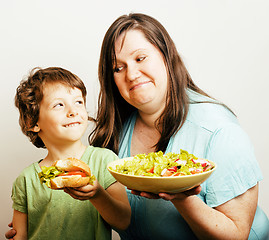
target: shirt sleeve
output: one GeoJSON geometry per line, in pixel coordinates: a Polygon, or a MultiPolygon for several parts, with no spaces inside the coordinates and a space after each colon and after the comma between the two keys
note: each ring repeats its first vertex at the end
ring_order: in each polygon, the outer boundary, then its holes
{"type": "Polygon", "coordinates": [[[102,148],[92,147],[91,149],[92,151],[90,155],[91,160],[89,164],[90,167],[93,172],[93,174],[97,179],[101,186],[105,189],[115,182],[116,182],[115,178],[111,175],[107,168],[107,164],[110,162],[118,159],[118,157],[115,153],[108,149],[102,148]]]}
{"type": "Polygon", "coordinates": [[[11,197],[13,201],[13,206],[12,204],[13,209],[14,209],[23,213],[27,213],[27,203],[26,190],[26,186],[25,177],[22,175],[20,175],[15,181],[13,184],[12,191],[12,195],[11,197]]]}
{"type": "Polygon", "coordinates": [[[257,161],[256,160],[253,147],[247,135],[238,124],[230,123],[225,126],[225,127],[217,129],[213,134],[210,140],[207,151],[207,158],[218,164],[216,170],[206,182],[205,187],[206,185],[206,202],[209,206],[214,207],[218,206],[242,194],[252,187],[256,185],[258,181],[262,180],[262,174],[257,161]]]}
{"type": "Polygon", "coordinates": [[[109,150],[107,150],[107,154],[108,156],[105,161],[105,168],[103,170],[105,182],[104,180],[104,188],[106,189],[111,185],[116,182],[116,180],[110,173],[107,168],[107,164],[110,162],[118,159],[118,156],[111,151],[109,150]]]}

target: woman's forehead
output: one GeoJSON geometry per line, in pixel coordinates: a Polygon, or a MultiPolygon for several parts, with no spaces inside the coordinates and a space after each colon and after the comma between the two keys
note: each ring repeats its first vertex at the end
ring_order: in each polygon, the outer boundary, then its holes
{"type": "Polygon", "coordinates": [[[144,50],[152,48],[157,48],[152,44],[150,43],[143,32],[139,30],[130,30],[127,32],[125,32],[121,34],[118,38],[115,43],[115,52],[116,56],[117,56],[123,53],[123,52],[126,53],[132,54],[140,49],[142,50],[143,49],[144,50]]]}

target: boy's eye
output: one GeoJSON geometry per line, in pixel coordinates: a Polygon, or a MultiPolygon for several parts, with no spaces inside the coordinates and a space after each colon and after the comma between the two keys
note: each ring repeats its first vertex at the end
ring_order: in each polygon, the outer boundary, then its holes
{"type": "Polygon", "coordinates": [[[63,103],[58,103],[54,105],[54,108],[62,107],[63,105],[63,103]]]}
{"type": "Polygon", "coordinates": [[[76,101],[76,105],[77,104],[81,105],[85,103],[84,102],[83,100],[80,100],[76,101]]]}

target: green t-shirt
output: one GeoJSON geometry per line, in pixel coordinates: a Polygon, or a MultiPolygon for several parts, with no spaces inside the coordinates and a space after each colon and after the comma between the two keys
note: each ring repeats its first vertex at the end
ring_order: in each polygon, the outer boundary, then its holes
{"type": "MultiPolygon", "coordinates": [[[[24,169],[14,183],[12,191],[13,208],[18,211],[28,214],[28,239],[58,239],[56,240],[96,239],[100,240],[105,239],[111,239],[111,227],[105,222],[89,200],[83,201],[74,199],[62,190],[50,190],[45,184],[41,184],[38,175],[41,170],[37,162],[24,169]]],[[[110,174],[106,168],[108,162],[115,160],[118,158],[111,150],[89,146],[84,153],[81,159],[90,166],[92,173],[96,177],[100,184],[105,189],[116,181],[110,174]]]]}

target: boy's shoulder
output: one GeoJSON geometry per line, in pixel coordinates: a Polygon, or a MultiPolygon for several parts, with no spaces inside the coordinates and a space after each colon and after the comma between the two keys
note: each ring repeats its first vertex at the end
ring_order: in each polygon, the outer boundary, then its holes
{"type": "Polygon", "coordinates": [[[35,182],[38,175],[37,176],[38,168],[38,162],[35,162],[23,169],[16,178],[14,182],[13,183],[13,187],[16,186],[20,186],[20,188],[24,188],[25,187],[27,182],[35,182]]]}
{"type": "Polygon", "coordinates": [[[106,155],[117,156],[113,151],[107,148],[104,148],[92,146],[88,146],[85,152],[87,155],[87,153],[90,154],[95,154],[106,155]]]}
{"type": "Polygon", "coordinates": [[[94,162],[94,164],[100,164],[98,165],[106,164],[111,161],[118,159],[118,156],[112,151],[106,148],[95,147],[93,146],[88,146],[83,155],[81,159],[83,161],[90,165],[94,162]]]}
{"type": "Polygon", "coordinates": [[[38,163],[39,162],[35,162],[31,164],[23,169],[20,173],[18,177],[19,178],[24,177],[28,177],[33,175],[33,173],[37,171],[38,163]]]}

